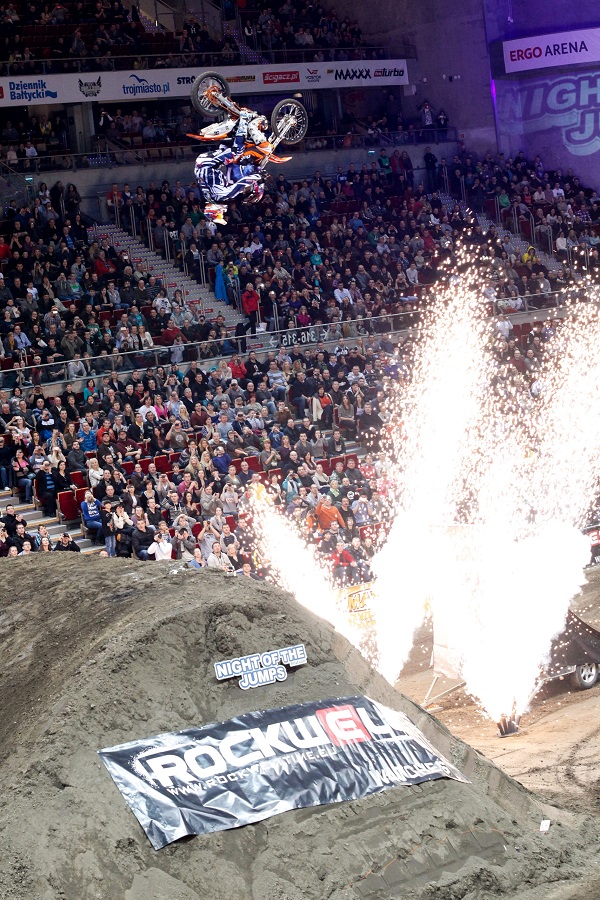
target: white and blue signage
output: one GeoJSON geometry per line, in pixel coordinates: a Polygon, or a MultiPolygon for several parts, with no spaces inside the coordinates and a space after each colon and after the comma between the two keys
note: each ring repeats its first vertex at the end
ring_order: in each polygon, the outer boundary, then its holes
{"type": "Polygon", "coordinates": [[[244,690],[268,684],[285,681],[288,674],[286,666],[295,667],[306,664],[307,660],[306,650],[304,644],[300,644],[284,648],[258,653],[214,663],[215,675],[218,681],[222,681],[232,678],[239,678],[239,687],[244,690]]]}

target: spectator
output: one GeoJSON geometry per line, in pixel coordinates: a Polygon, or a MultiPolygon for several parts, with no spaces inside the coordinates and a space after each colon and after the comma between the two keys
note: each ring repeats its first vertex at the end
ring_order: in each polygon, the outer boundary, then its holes
{"type": "Polygon", "coordinates": [[[58,492],[57,487],[56,478],[51,468],[51,464],[49,460],[45,459],[35,477],[36,491],[36,495],[42,505],[44,515],[48,517],[54,517],[56,514],[57,494],[58,492]]]}
{"type": "MultiPolygon", "coordinates": [[[[157,531],[154,535],[154,539],[147,549],[146,559],[149,554],[153,554],[156,561],[163,561],[172,559],[172,545],[165,535],[157,531]]],[[[136,549],[135,553],[143,559],[143,549],[136,549]]],[[[135,541],[135,531],[134,534],[134,547],[136,546],[135,541]]]]}
{"type": "Polygon", "coordinates": [[[0,486],[3,492],[10,492],[11,489],[9,484],[10,480],[11,464],[11,457],[12,455],[10,447],[6,443],[5,436],[0,435],[0,486]]]}
{"type": "Polygon", "coordinates": [[[207,559],[207,568],[216,569],[228,573],[233,573],[234,568],[228,556],[221,548],[221,543],[215,540],[212,544],[212,550],[207,559]]]}
{"type": "Polygon", "coordinates": [[[80,552],[81,549],[75,541],[73,540],[68,532],[64,532],[60,537],[54,546],[54,550],[60,552],[80,552]]]}
{"type": "Polygon", "coordinates": [[[257,323],[259,307],[259,297],[254,288],[253,284],[249,282],[246,287],[246,289],[242,295],[242,306],[244,314],[248,317],[248,325],[251,335],[255,335],[257,323]]]}
{"type": "Polygon", "coordinates": [[[103,530],[103,525],[101,515],[100,505],[90,490],[86,492],[80,507],[85,527],[91,534],[91,539],[94,544],[99,543],[103,530]]]}
{"type": "Polygon", "coordinates": [[[132,536],[132,549],[135,557],[146,562],[149,558],[150,548],[154,543],[154,532],[148,529],[145,521],[143,518],[136,521],[132,536]]]}

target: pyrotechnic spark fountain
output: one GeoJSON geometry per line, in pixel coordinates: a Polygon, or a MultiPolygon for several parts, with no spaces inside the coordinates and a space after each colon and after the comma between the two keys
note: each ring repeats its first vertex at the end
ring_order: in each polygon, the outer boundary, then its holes
{"type": "MultiPolygon", "coordinates": [[[[389,452],[394,472],[393,522],[388,539],[373,561],[376,584],[374,608],[379,671],[394,684],[408,656],[429,598],[434,620],[443,621],[446,641],[470,691],[484,710],[508,732],[526,705],[553,636],[562,629],[570,600],[578,592],[589,552],[579,529],[600,477],[600,406],[594,400],[600,376],[600,318],[596,305],[579,306],[550,344],[533,392],[513,369],[502,364],[490,348],[493,332],[474,268],[466,272],[462,256],[462,271],[430,305],[420,325],[411,379],[397,391],[389,452]]],[[[331,622],[355,643],[361,643],[341,612],[329,576],[302,540],[264,499],[256,495],[252,505],[264,549],[279,585],[293,592],[300,603],[331,622]]]]}
{"type": "Polygon", "coordinates": [[[331,582],[329,574],[317,561],[313,553],[299,535],[274,508],[263,492],[255,492],[251,498],[253,524],[263,556],[271,569],[271,580],[294,595],[299,603],[316,615],[325,619],[351,642],[357,644],[359,637],[347,617],[339,607],[337,593],[331,582]]]}
{"type": "MultiPolygon", "coordinates": [[[[396,435],[395,447],[399,458],[399,515],[391,531],[389,543],[376,560],[378,612],[385,627],[383,660],[395,650],[391,631],[403,636],[418,626],[420,599],[425,592],[430,596],[434,620],[443,616],[446,642],[459,660],[468,689],[497,722],[505,711],[522,712],[554,635],[563,627],[569,602],[584,580],[582,569],[589,557],[589,546],[578,530],[600,475],[600,411],[594,400],[600,369],[596,347],[600,346],[600,320],[596,306],[579,307],[552,344],[538,379],[539,400],[532,399],[515,373],[492,368],[494,357],[485,351],[483,320],[475,305],[475,293],[461,284],[444,310],[438,300],[419,351],[403,419],[403,432],[396,435]],[[409,562],[408,604],[404,602],[402,562],[405,548],[414,554],[409,562]],[[393,590],[392,570],[399,587],[393,590]],[[413,599],[416,584],[419,603],[413,599]]],[[[401,665],[407,652],[404,639],[396,658],[401,665]]]]}
{"type": "MultiPolygon", "coordinates": [[[[523,710],[553,636],[563,628],[569,603],[584,581],[583,569],[589,558],[589,544],[580,531],[600,474],[600,411],[594,397],[600,371],[597,349],[600,338],[600,319],[596,305],[578,306],[566,320],[561,333],[551,343],[538,381],[542,391],[535,404],[517,404],[508,440],[498,440],[498,405],[491,401],[484,409],[479,433],[487,462],[473,479],[478,501],[475,532],[465,539],[471,590],[463,586],[457,606],[468,626],[456,629],[453,639],[463,654],[463,675],[469,688],[495,720],[514,701],[517,713],[523,710]]],[[[448,592],[441,584],[437,595],[448,601],[448,592]]]]}
{"type": "Polygon", "coordinates": [[[485,712],[496,722],[513,709],[519,714],[523,712],[539,674],[539,667],[548,652],[552,637],[563,628],[569,600],[577,593],[583,580],[583,566],[589,556],[589,542],[574,528],[557,522],[545,524],[534,534],[515,541],[514,534],[490,524],[479,526],[459,526],[441,531],[438,542],[439,556],[438,577],[432,587],[432,604],[435,628],[437,612],[449,606],[452,614],[444,616],[444,639],[461,660],[460,676],[466,681],[467,690],[478,699],[485,712]]]}
{"type": "Polygon", "coordinates": [[[467,283],[473,272],[452,280],[447,290],[439,293],[424,315],[415,354],[411,381],[398,396],[394,418],[401,422],[392,434],[392,455],[397,459],[396,482],[397,511],[387,542],[373,561],[373,570],[377,578],[375,611],[379,656],[378,668],[391,683],[395,682],[410,652],[415,631],[423,621],[426,601],[431,592],[431,577],[437,565],[437,539],[432,530],[434,526],[455,521],[457,493],[464,478],[465,461],[469,458],[470,438],[484,401],[489,363],[485,352],[486,338],[489,328],[481,298],[467,283]]]}

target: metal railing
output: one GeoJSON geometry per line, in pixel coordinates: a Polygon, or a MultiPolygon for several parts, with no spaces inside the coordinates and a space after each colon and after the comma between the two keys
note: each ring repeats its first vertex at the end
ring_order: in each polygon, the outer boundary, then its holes
{"type": "MultiPolygon", "coordinates": [[[[230,334],[205,341],[189,342],[183,345],[185,360],[178,360],[180,345],[160,346],[141,350],[128,349],[119,353],[94,357],[82,356],[81,361],[86,370],[85,374],[76,374],[77,361],[61,361],[36,365],[25,361],[24,352],[14,357],[13,369],[2,369],[3,387],[7,389],[33,387],[37,384],[50,388],[64,382],[84,382],[91,378],[101,378],[115,371],[120,375],[143,368],[169,366],[176,360],[184,373],[193,361],[213,365],[222,359],[227,359],[236,353],[245,353],[247,347],[261,353],[277,350],[282,347],[291,349],[296,343],[303,346],[338,343],[344,336],[331,326],[312,326],[305,328],[299,327],[276,332],[258,331],[256,337],[230,334]],[[230,345],[225,353],[220,352],[226,340],[230,345]],[[257,346],[263,341],[267,343],[265,347],[257,346]]],[[[387,324],[390,328],[383,328],[375,335],[379,339],[385,336],[402,333],[415,325],[415,312],[406,312],[369,320],[387,324]],[[396,320],[393,328],[389,320],[396,320]]],[[[345,341],[356,343],[359,337],[346,337],[345,341]]],[[[367,334],[359,336],[367,339],[367,334]]]]}
{"type": "Polygon", "coordinates": [[[175,32],[178,27],[178,21],[181,17],[181,13],[175,8],[164,2],[164,0],[141,0],[140,5],[140,10],[149,20],[154,22],[155,26],[159,26],[167,32],[175,32]]]}
{"type": "MultiPolygon", "coordinates": [[[[243,59],[241,50],[234,46],[228,52],[208,50],[179,50],[179,37],[173,34],[173,46],[162,53],[148,53],[142,49],[136,53],[129,51],[122,53],[123,47],[111,47],[103,55],[79,57],[35,59],[29,62],[24,73],[23,63],[3,61],[0,65],[0,75],[19,77],[72,73],[93,73],[100,74],[107,71],[148,70],[197,67],[199,72],[209,67],[223,67],[239,65],[248,61],[243,59]],[[118,55],[112,55],[116,48],[118,55]]],[[[381,47],[349,48],[337,48],[327,52],[323,62],[374,60],[387,58],[389,54],[381,47]]],[[[272,51],[257,51],[274,63],[320,62],[315,59],[317,49],[310,50],[272,51]]],[[[173,12],[168,14],[170,18],[181,15],[173,12]]]]}
{"type": "MultiPolygon", "coordinates": [[[[101,142],[96,149],[83,153],[75,153],[62,149],[39,155],[27,161],[29,167],[14,171],[20,178],[25,174],[39,174],[52,171],[74,171],[93,169],[109,169],[134,165],[149,166],[195,159],[201,148],[200,143],[186,141],[175,136],[171,140],[144,145],[127,143],[128,138],[122,138],[118,141],[101,142]]],[[[372,151],[376,148],[384,147],[389,150],[404,149],[414,146],[458,141],[457,130],[445,128],[425,138],[422,130],[416,129],[409,132],[393,132],[371,135],[348,132],[344,134],[311,134],[293,149],[294,158],[310,153],[318,153],[343,149],[372,151]]]]}
{"type": "Polygon", "coordinates": [[[15,199],[18,206],[20,202],[30,203],[34,200],[35,190],[33,184],[28,181],[23,174],[17,171],[7,163],[0,161],[0,201],[3,207],[9,201],[15,199]]]}
{"type": "MultiPolygon", "coordinates": [[[[245,353],[254,348],[258,354],[298,345],[308,347],[321,343],[325,345],[336,344],[343,338],[347,344],[355,345],[361,340],[368,343],[369,333],[358,333],[359,327],[364,327],[365,320],[350,320],[338,323],[281,329],[279,315],[275,314],[273,320],[276,330],[259,330],[256,336],[237,335],[229,331],[225,337],[185,343],[181,352],[181,345],[159,346],[138,350],[129,348],[123,352],[97,356],[82,356],[81,361],[86,370],[86,374],[73,374],[74,362],[66,360],[36,365],[26,361],[24,352],[15,356],[12,369],[2,368],[3,387],[8,389],[33,387],[36,383],[49,388],[65,381],[84,382],[89,378],[103,377],[113,371],[123,374],[142,368],[168,366],[175,360],[184,373],[193,361],[212,366],[236,353],[245,353]],[[219,352],[227,340],[226,353],[219,352]]],[[[406,297],[407,310],[369,319],[375,339],[419,331],[420,313],[417,297],[406,297]]],[[[515,315],[542,315],[552,318],[570,302],[582,300],[581,286],[570,290],[522,297],[523,306],[515,315]],[[554,304],[541,308],[532,304],[541,300],[554,304]]],[[[490,321],[507,311],[494,302],[489,301],[490,321]]],[[[206,312],[220,313],[214,309],[206,312]]]]}
{"type": "MultiPolygon", "coordinates": [[[[140,251],[148,251],[163,255],[159,257],[160,263],[169,264],[174,268],[177,264],[178,258],[181,263],[181,271],[186,278],[192,277],[202,287],[209,285],[208,270],[205,253],[199,249],[198,258],[198,269],[191,277],[186,254],[190,251],[179,238],[173,240],[166,232],[158,247],[154,238],[153,228],[156,223],[148,217],[138,219],[134,206],[122,207],[114,203],[111,208],[106,207],[116,227],[121,228],[132,238],[141,242],[140,251]],[[145,230],[141,229],[142,220],[145,224],[145,230]]],[[[105,236],[111,246],[115,246],[114,235],[110,232],[105,235],[103,231],[103,226],[96,221],[93,226],[94,237],[97,241],[105,236]]],[[[99,191],[97,196],[102,219],[107,195],[99,191]]],[[[167,277],[165,271],[157,274],[165,286],[167,277]]],[[[143,273],[145,277],[156,272],[144,269],[143,273]]],[[[133,263],[143,262],[139,258],[133,257],[133,263]]],[[[183,291],[184,285],[177,285],[178,289],[183,291]]]]}
{"type": "MultiPolygon", "coordinates": [[[[274,49],[268,35],[257,35],[248,42],[251,50],[271,64],[323,63],[345,61],[375,61],[399,57],[396,51],[390,56],[391,52],[382,46],[364,46],[345,48],[341,47],[333,48],[312,48],[274,49]]],[[[400,58],[405,58],[402,54],[400,58]]]]}

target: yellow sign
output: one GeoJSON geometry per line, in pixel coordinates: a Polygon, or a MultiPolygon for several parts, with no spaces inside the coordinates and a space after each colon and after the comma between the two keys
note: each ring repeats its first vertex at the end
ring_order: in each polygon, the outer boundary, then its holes
{"type": "Polygon", "coordinates": [[[339,594],[340,605],[352,614],[353,621],[357,621],[362,625],[369,625],[373,624],[373,618],[371,604],[374,594],[373,586],[371,582],[355,585],[340,589],[339,594]]]}

